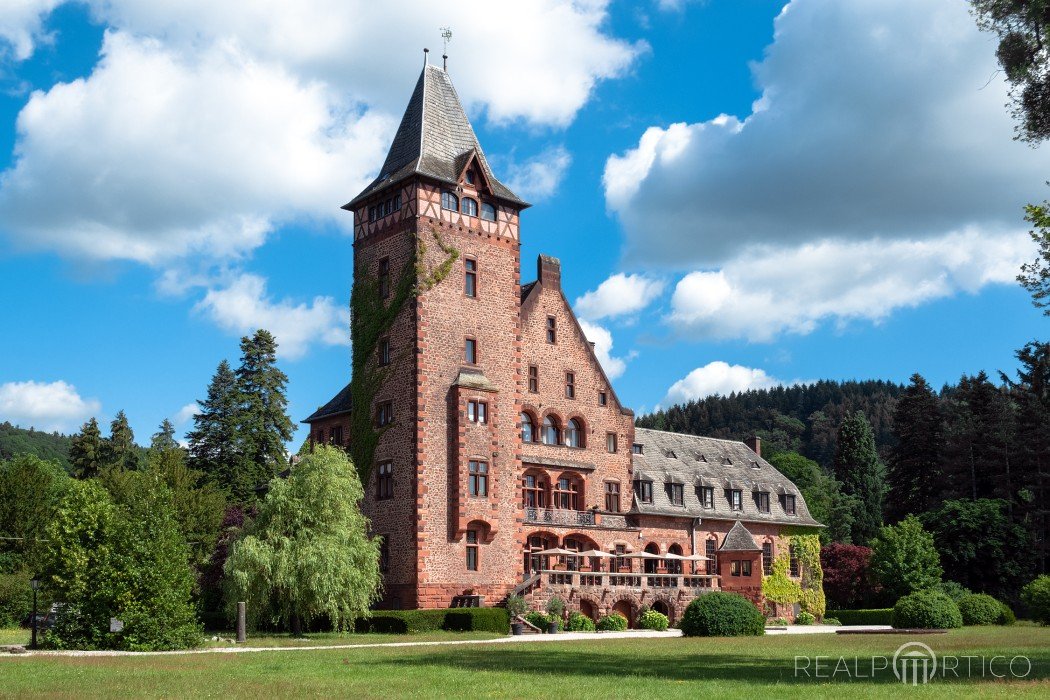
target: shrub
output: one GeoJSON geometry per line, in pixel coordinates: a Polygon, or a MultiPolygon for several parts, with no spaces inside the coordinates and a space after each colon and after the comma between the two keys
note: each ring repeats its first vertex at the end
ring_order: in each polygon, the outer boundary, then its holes
{"type": "Polygon", "coordinates": [[[823,546],[820,555],[824,576],[823,585],[828,601],[837,605],[849,607],[863,605],[871,596],[874,587],[870,570],[871,549],[864,546],[832,542],[823,546]]]}
{"type": "Polygon", "coordinates": [[[998,623],[1003,614],[1001,603],[992,596],[985,594],[971,594],[961,598],[957,602],[964,625],[970,626],[981,625],[993,625],[998,623]]]}
{"type": "Polygon", "coordinates": [[[906,596],[916,591],[934,588],[940,584],[942,573],[939,555],[932,536],[915,516],[910,515],[896,525],[882,527],[872,545],[871,570],[877,581],[886,593],[894,597],[906,596]]]}
{"type": "Polygon", "coordinates": [[[914,593],[899,599],[893,610],[893,627],[898,628],[941,629],[957,628],[962,626],[962,616],[956,603],[944,593],[926,590],[914,593]]]}
{"type": "Polygon", "coordinates": [[[1050,624],[1050,575],[1041,575],[1022,588],[1021,598],[1028,609],[1032,619],[1044,625],[1050,624]]]}
{"type": "Polygon", "coordinates": [[[796,625],[812,625],[816,621],[813,615],[805,611],[800,611],[796,617],[795,622],[796,625]]]}
{"type": "Polygon", "coordinates": [[[767,621],[767,624],[774,626],[786,626],[790,623],[785,617],[779,617],[774,619],[767,621]]]}
{"type": "MultiPolygon", "coordinates": [[[[30,576],[26,573],[19,573],[15,574],[0,574],[0,627],[16,626],[32,613],[32,591],[30,585],[30,576]]],[[[47,610],[41,607],[38,609],[47,610]]]]}
{"type": "Polygon", "coordinates": [[[595,623],[590,618],[578,611],[574,611],[569,615],[565,630],[575,632],[595,632],[595,623]]]}
{"type": "Polygon", "coordinates": [[[521,595],[512,595],[507,598],[506,604],[506,608],[510,617],[513,618],[523,615],[528,609],[524,599],[521,595]]]}
{"type": "Polygon", "coordinates": [[[619,613],[612,613],[601,618],[596,625],[597,631],[625,631],[628,627],[628,619],[619,613]]]}
{"type": "Polygon", "coordinates": [[[1000,625],[1013,625],[1016,621],[1016,616],[1012,609],[1005,603],[1000,602],[1001,607],[1000,616],[996,623],[1000,625]]]}
{"type": "Polygon", "coordinates": [[[564,602],[559,596],[554,596],[547,602],[546,611],[551,618],[560,618],[564,612],[565,606],[564,602]]]}
{"type": "Polygon", "coordinates": [[[933,587],[933,590],[938,590],[944,593],[954,600],[958,604],[960,600],[968,596],[973,595],[973,591],[955,581],[946,580],[941,582],[938,586],[933,587]]]}
{"type": "Polygon", "coordinates": [[[759,609],[751,602],[739,594],[717,591],[702,595],[692,601],[684,613],[680,626],[684,636],[747,636],[764,634],[765,618],[759,609]]]}
{"type": "Polygon", "coordinates": [[[550,622],[550,618],[544,613],[536,611],[528,611],[523,617],[528,623],[544,631],[546,631],[548,623],[550,622]]]}
{"type": "Polygon", "coordinates": [[[836,626],[841,626],[842,623],[837,618],[831,617],[827,617],[823,619],[823,624],[827,625],[836,626]]]}
{"type": "Polygon", "coordinates": [[[667,616],[657,611],[649,609],[643,612],[639,617],[637,626],[642,629],[647,629],[659,631],[665,631],[668,627],[669,621],[667,616]]]}
{"type": "Polygon", "coordinates": [[[844,625],[892,625],[893,608],[879,609],[841,610],[831,610],[827,611],[827,615],[836,618],[844,625]]]}
{"type": "Polygon", "coordinates": [[[509,630],[509,616],[506,608],[462,608],[427,610],[398,610],[373,612],[369,617],[356,619],[355,631],[362,633],[410,634],[442,630],[453,631],[485,631],[506,634],[509,630]]]}

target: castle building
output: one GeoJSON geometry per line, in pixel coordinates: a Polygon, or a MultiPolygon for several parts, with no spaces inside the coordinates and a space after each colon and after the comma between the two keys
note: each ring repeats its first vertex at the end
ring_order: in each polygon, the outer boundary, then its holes
{"type": "Polygon", "coordinates": [[[736,590],[761,603],[761,578],[776,556],[790,556],[789,532],[818,527],[796,486],[761,457],[760,445],[634,428],[634,413],[622,404],[562,291],[560,261],[540,255],[534,281],[520,283],[520,217],[528,205],[499,181],[489,165],[445,69],[425,65],[378,177],[344,207],[354,216],[353,378],[350,384],[307,419],[313,443],[334,443],[349,449],[362,473],[366,496],[362,506],[382,544],[383,608],[427,608],[500,603],[511,593],[523,594],[535,608],[555,594],[592,617],[616,610],[632,620],[643,605],[665,612],[674,620],[697,594],[715,589],[736,590]],[[558,552],[591,552],[582,558],[558,552]]]}

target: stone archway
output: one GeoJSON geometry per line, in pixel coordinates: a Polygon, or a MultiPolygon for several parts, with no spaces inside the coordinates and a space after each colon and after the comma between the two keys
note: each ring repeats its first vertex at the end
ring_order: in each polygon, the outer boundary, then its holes
{"type": "Polygon", "coordinates": [[[598,608],[596,604],[590,600],[581,598],[579,605],[581,613],[596,622],[598,618],[598,608]]]}
{"type": "Polygon", "coordinates": [[[635,607],[630,600],[622,599],[617,601],[613,604],[611,612],[623,615],[628,621],[628,628],[634,628],[636,623],[634,611],[635,607]]]}

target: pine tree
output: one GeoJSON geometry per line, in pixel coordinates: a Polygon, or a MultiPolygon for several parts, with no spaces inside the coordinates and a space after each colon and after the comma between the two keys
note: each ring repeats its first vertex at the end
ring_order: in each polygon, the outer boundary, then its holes
{"type": "Polygon", "coordinates": [[[238,430],[239,410],[237,402],[236,378],[227,361],[223,360],[219,365],[207,389],[207,399],[199,402],[200,410],[194,417],[195,428],[188,435],[190,456],[189,465],[193,470],[199,471],[225,488],[229,488],[236,465],[238,450],[238,430]]]}
{"type": "Polygon", "coordinates": [[[293,424],[286,411],[287,401],[285,394],[287,377],[276,365],[277,342],[267,330],[260,329],[252,336],[241,339],[241,363],[236,372],[237,384],[237,400],[240,410],[237,423],[240,451],[236,473],[231,484],[231,491],[238,500],[246,501],[255,496],[255,489],[268,481],[286,466],[285,443],[293,438],[293,424]]]}
{"type": "Polygon", "coordinates": [[[835,460],[835,476],[842,483],[844,493],[857,499],[857,503],[852,530],[852,539],[855,544],[865,545],[877,535],[882,524],[883,501],[886,489],[885,482],[885,470],[878,457],[871,426],[863,413],[858,411],[845,418],[838,430],[835,460]]]}
{"type": "Polygon", "coordinates": [[[130,471],[138,469],[139,463],[137,449],[134,440],[134,435],[123,410],[117,412],[117,414],[110,427],[110,437],[103,445],[104,459],[106,466],[130,471]]]}
{"type": "Polygon", "coordinates": [[[1003,391],[991,384],[983,371],[972,377],[963,376],[957,386],[948,393],[949,433],[947,443],[947,465],[953,485],[952,493],[944,496],[974,500],[981,498],[1013,498],[1011,461],[1013,449],[1014,423],[1013,407],[1003,391]]]}
{"type": "Polygon", "coordinates": [[[158,432],[153,435],[151,439],[150,452],[163,452],[180,448],[175,438],[175,430],[174,426],[169,419],[164,419],[159,427],[158,432]]]}
{"type": "Polygon", "coordinates": [[[917,373],[911,377],[909,386],[898,399],[894,416],[894,435],[897,441],[891,452],[887,477],[889,492],[887,511],[892,520],[899,520],[909,514],[920,514],[930,509],[939,499],[945,488],[942,464],[945,444],[944,437],[944,421],[939,400],[922,376],[917,373]]]}
{"type": "Polygon", "coordinates": [[[84,479],[96,477],[104,464],[103,443],[97,420],[93,417],[84,424],[78,434],[74,435],[71,442],[69,459],[73,469],[73,473],[77,478],[84,479]]]}

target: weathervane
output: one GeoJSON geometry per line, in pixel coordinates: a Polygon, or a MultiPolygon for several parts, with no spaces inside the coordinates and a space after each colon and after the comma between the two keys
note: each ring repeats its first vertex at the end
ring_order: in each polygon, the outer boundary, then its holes
{"type": "Polygon", "coordinates": [[[443,40],[443,69],[447,71],[447,46],[452,37],[452,30],[448,27],[442,27],[440,30],[440,34],[443,40]]]}

